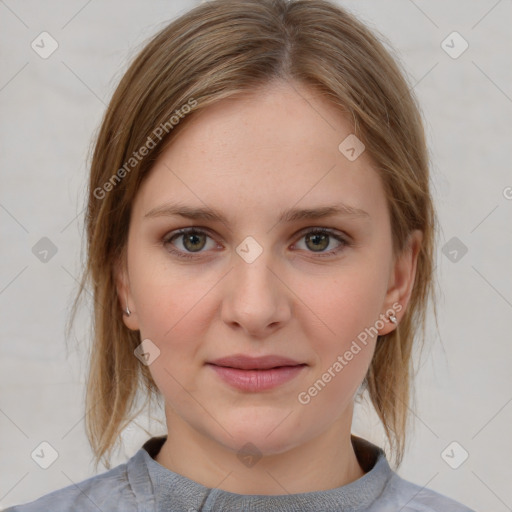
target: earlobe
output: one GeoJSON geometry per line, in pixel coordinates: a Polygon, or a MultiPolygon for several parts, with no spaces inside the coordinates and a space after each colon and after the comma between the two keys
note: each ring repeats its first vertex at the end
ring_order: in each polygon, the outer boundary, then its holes
{"type": "Polygon", "coordinates": [[[138,322],[136,316],[136,312],[130,308],[131,294],[126,266],[123,259],[116,265],[115,275],[116,289],[124,324],[131,330],[138,330],[138,322]]]}
{"type": "Polygon", "coordinates": [[[123,314],[126,316],[130,316],[131,314],[131,312],[129,308],[127,299],[125,294],[125,307],[123,311],[123,314]]]}
{"type": "Polygon", "coordinates": [[[396,257],[393,270],[390,279],[390,284],[388,288],[384,305],[386,309],[385,315],[389,321],[379,334],[384,335],[390,332],[399,325],[400,319],[405,312],[411,296],[415,280],[418,257],[420,252],[423,235],[422,231],[418,230],[413,230],[409,236],[408,241],[401,253],[396,257]]]}

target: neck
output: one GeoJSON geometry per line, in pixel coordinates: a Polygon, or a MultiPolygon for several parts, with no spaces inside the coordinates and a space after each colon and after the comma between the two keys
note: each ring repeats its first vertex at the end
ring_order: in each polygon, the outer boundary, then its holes
{"type": "Polygon", "coordinates": [[[358,462],[350,438],[350,422],[336,422],[326,431],[304,443],[277,454],[261,454],[261,458],[247,458],[245,464],[241,463],[237,452],[203,435],[181,420],[178,415],[166,418],[169,429],[168,437],[155,459],[158,463],[176,473],[180,474],[209,488],[218,488],[232,493],[269,495],[292,494],[332,489],[348,484],[363,476],[364,472],[358,462]]]}

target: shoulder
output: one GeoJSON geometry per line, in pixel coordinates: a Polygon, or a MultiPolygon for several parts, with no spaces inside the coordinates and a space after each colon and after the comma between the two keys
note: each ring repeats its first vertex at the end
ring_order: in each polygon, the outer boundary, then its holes
{"type": "Polygon", "coordinates": [[[121,464],[105,472],[82,481],[54,491],[34,501],[5,509],[4,512],[40,512],[44,510],[55,512],[68,512],[72,510],[78,512],[92,511],[96,512],[100,510],[104,512],[123,510],[123,512],[135,512],[139,509],[138,504],[142,496],[141,485],[145,485],[145,490],[151,485],[147,477],[143,483],[140,479],[145,477],[140,471],[141,456],[140,451],[126,463],[121,464]]]}
{"type": "Polygon", "coordinates": [[[398,505],[401,512],[474,512],[472,509],[444,495],[401,478],[397,473],[393,473],[381,495],[375,504],[376,508],[372,508],[370,512],[396,512],[398,505]]]}

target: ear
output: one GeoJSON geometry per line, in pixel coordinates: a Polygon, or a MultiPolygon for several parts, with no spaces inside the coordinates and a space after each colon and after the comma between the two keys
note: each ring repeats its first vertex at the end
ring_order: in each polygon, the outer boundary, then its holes
{"type": "Polygon", "coordinates": [[[131,330],[139,330],[139,326],[137,314],[132,297],[127,266],[126,255],[124,251],[123,254],[116,263],[114,269],[116,288],[122,314],[124,324],[131,330]],[[130,311],[130,315],[126,315],[126,307],[128,307],[130,311]]]}
{"type": "Polygon", "coordinates": [[[387,334],[397,327],[395,324],[388,320],[391,313],[395,315],[399,324],[405,312],[411,296],[416,274],[417,262],[418,256],[423,238],[423,232],[419,230],[415,230],[410,233],[407,243],[400,254],[396,256],[391,274],[384,304],[385,309],[380,318],[387,318],[384,327],[379,331],[379,335],[383,335],[387,334]]]}

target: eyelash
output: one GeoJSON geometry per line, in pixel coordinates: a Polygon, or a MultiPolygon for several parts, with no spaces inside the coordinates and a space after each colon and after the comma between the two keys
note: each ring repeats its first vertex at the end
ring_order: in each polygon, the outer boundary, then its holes
{"type": "MultiPolygon", "coordinates": [[[[308,251],[319,257],[331,257],[335,256],[344,249],[352,245],[349,240],[339,235],[335,231],[325,228],[312,228],[301,232],[299,240],[309,234],[324,234],[335,239],[342,243],[339,247],[331,251],[315,253],[314,251],[308,251]]],[[[179,229],[168,234],[162,239],[164,247],[168,244],[172,246],[171,241],[174,239],[187,234],[205,234],[211,238],[208,232],[202,229],[194,227],[179,229]]],[[[202,251],[195,253],[187,253],[174,249],[167,249],[169,253],[173,254],[179,258],[190,260],[198,257],[202,251]]]]}

